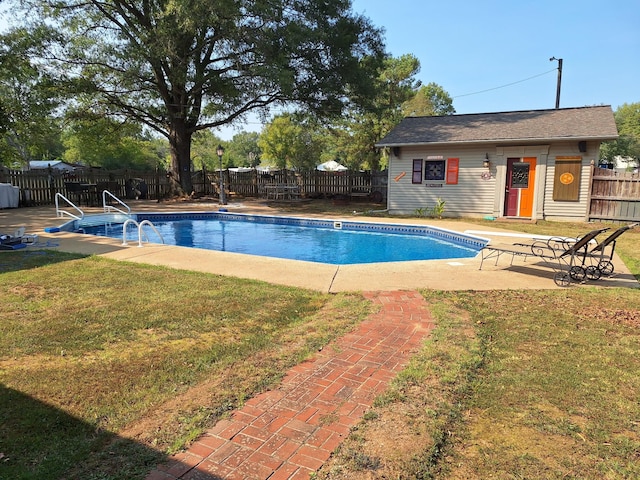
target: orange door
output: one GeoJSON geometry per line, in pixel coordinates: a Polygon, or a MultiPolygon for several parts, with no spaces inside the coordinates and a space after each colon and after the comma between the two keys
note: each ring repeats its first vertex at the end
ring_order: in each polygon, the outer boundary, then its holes
{"type": "Polygon", "coordinates": [[[529,177],[528,188],[520,188],[520,203],[519,216],[524,217],[532,217],[533,213],[534,191],[535,177],[536,157],[527,157],[522,160],[523,163],[529,163],[529,177]]]}
{"type": "Polygon", "coordinates": [[[533,204],[535,193],[535,177],[536,157],[526,157],[524,158],[508,158],[507,165],[507,176],[505,188],[505,201],[504,212],[505,216],[532,217],[533,213],[533,204]]]}

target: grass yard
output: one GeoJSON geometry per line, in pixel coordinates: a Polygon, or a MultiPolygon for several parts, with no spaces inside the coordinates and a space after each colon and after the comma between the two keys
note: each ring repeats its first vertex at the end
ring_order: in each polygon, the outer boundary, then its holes
{"type": "MultiPolygon", "coordinates": [[[[406,370],[402,372],[331,459],[318,472],[315,479],[354,480],[377,478],[412,479],[640,479],[640,375],[640,291],[625,289],[599,289],[594,287],[549,291],[452,292],[423,291],[437,322],[436,330],[406,370]]],[[[640,279],[640,231],[636,229],[621,236],[616,249],[636,277],[640,279]]],[[[559,224],[543,222],[537,225],[522,224],[509,227],[539,234],[558,234],[559,224]]],[[[561,230],[566,236],[584,233],[593,227],[585,224],[561,224],[561,230]]]]}
{"type": "Polygon", "coordinates": [[[0,256],[0,281],[3,289],[0,316],[0,479],[126,479],[143,478],[165,452],[176,451],[247,398],[277,383],[287,369],[350,328],[368,313],[370,305],[358,296],[332,296],[255,282],[52,252],[11,252],[0,256]]]}
{"type": "MultiPolygon", "coordinates": [[[[3,252],[0,258],[0,479],[33,479],[141,479],[166,454],[178,450],[249,397],[278,383],[287,369],[349,329],[370,313],[370,305],[358,295],[329,295],[257,282],[53,252],[3,252]]],[[[640,479],[640,291],[627,289],[599,289],[595,286],[542,291],[446,292],[423,290],[438,328],[334,455],[316,475],[316,479],[557,479],[640,479]]],[[[616,249],[632,272],[640,279],[640,228],[622,235],[616,249]]],[[[574,235],[590,230],[592,225],[542,223],[508,225],[532,233],[574,235]]]]}

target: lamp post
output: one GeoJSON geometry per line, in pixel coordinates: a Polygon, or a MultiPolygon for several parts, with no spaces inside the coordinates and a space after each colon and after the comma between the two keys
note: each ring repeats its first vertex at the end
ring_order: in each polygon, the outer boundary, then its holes
{"type": "Polygon", "coordinates": [[[224,152],[224,148],[219,144],[217,148],[217,153],[219,160],[219,164],[220,168],[219,172],[220,178],[220,194],[219,199],[221,205],[226,205],[226,201],[224,187],[223,176],[222,163],[222,159],[224,152]]]}

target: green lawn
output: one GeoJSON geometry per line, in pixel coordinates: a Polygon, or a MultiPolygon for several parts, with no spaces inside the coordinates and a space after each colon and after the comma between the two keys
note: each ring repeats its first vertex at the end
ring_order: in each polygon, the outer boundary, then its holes
{"type": "Polygon", "coordinates": [[[12,252],[0,257],[3,296],[0,307],[0,479],[46,479],[65,478],[65,472],[81,463],[85,470],[73,470],[70,478],[142,478],[163,453],[177,450],[247,398],[277,383],[287,370],[366,316],[370,307],[361,297],[345,295],[333,296],[256,282],[58,253],[12,252]]]}
{"type": "MultiPolygon", "coordinates": [[[[356,480],[375,478],[419,479],[640,479],[640,375],[640,291],[629,289],[600,289],[596,287],[572,287],[564,290],[538,291],[454,292],[422,291],[437,322],[437,328],[405,371],[401,373],[327,464],[316,474],[317,479],[356,480]]],[[[640,279],[640,232],[638,228],[621,236],[617,249],[634,275],[640,279]]],[[[540,223],[509,226],[529,233],[575,235],[593,229],[592,225],[540,223]]]]}

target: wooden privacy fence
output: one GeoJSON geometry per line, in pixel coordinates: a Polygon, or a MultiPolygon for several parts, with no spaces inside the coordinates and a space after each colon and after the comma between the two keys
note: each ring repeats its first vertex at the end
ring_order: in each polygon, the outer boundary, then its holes
{"type": "Polygon", "coordinates": [[[120,198],[161,198],[165,195],[168,188],[168,181],[164,172],[105,171],[101,169],[84,169],[71,172],[63,172],[52,169],[24,171],[18,170],[10,170],[0,167],[0,183],[9,183],[20,188],[21,192],[21,205],[28,206],[50,205],[55,203],[55,193],[59,193],[74,201],[69,195],[75,193],[69,189],[71,184],[91,186],[97,204],[101,190],[106,189],[120,198]]]}
{"type": "MultiPolygon", "coordinates": [[[[223,170],[223,180],[225,187],[230,193],[246,197],[266,197],[266,190],[269,185],[293,185],[299,187],[300,196],[310,198],[343,196],[350,197],[369,197],[375,201],[381,201],[386,198],[387,171],[374,173],[357,171],[327,172],[319,171],[297,172],[289,170],[259,171],[252,169],[248,171],[241,169],[223,170]]],[[[218,193],[220,181],[219,171],[209,172],[204,169],[193,173],[192,181],[195,193],[205,195],[218,193]]]]}
{"type": "MultiPolygon", "coordinates": [[[[90,186],[94,193],[94,201],[101,202],[100,193],[105,188],[118,197],[124,199],[140,198],[147,199],[164,199],[169,191],[169,181],[165,172],[108,171],[100,169],[84,169],[71,172],[62,172],[51,169],[25,171],[8,169],[0,167],[0,183],[9,183],[21,189],[21,206],[54,205],[56,193],[61,193],[71,200],[69,186],[73,183],[90,186]]],[[[296,172],[289,170],[264,171],[237,169],[222,170],[225,191],[238,196],[266,198],[267,185],[284,185],[297,186],[301,197],[311,198],[343,196],[348,197],[366,197],[378,202],[386,199],[387,187],[387,171],[374,173],[349,171],[339,172],[322,172],[318,171],[296,172]]],[[[203,170],[192,172],[192,181],[195,195],[218,195],[220,180],[219,171],[203,170]]]]}
{"type": "Polygon", "coordinates": [[[640,221],[640,173],[618,172],[613,170],[600,168],[594,166],[592,172],[592,182],[588,217],[590,221],[594,220],[620,222],[640,221]]]}

